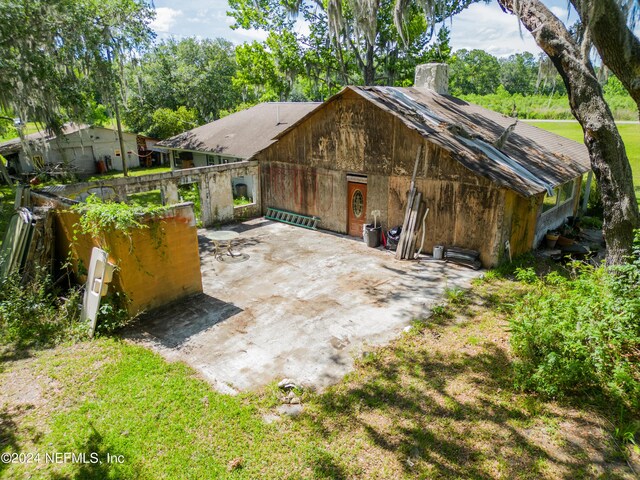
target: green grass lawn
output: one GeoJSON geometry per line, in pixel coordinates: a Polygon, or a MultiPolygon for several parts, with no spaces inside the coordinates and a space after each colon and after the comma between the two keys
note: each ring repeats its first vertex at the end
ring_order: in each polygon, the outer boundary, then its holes
{"type": "MultiPolygon", "coordinates": [[[[143,347],[115,338],[102,338],[47,350],[20,352],[0,350],[0,451],[30,453],[96,453],[103,464],[62,463],[0,464],[1,478],[168,478],[259,478],[263,479],[340,478],[634,478],[611,435],[613,427],[596,407],[550,401],[514,390],[507,318],[509,305],[530,285],[496,279],[476,284],[470,294],[450,293],[449,304],[427,322],[416,321],[412,329],[384,348],[367,348],[368,354],[358,356],[354,372],[323,393],[302,393],[303,414],[292,417],[279,412],[280,394],[276,386],[236,396],[220,395],[184,363],[167,361],[143,347]],[[106,454],[122,459],[122,463],[106,463],[106,454]]],[[[629,461],[638,463],[637,454],[630,452],[629,461]]]]}
{"type": "MultiPolygon", "coordinates": [[[[2,142],[13,139],[18,137],[19,135],[16,129],[12,126],[7,128],[6,132],[0,136],[0,142],[2,142]]],[[[29,122],[24,126],[24,130],[25,136],[43,129],[42,125],[39,127],[35,122],[29,122]]]]}
{"type": "MultiPolygon", "coordinates": [[[[632,170],[636,194],[639,204],[640,202],[640,124],[621,124],[617,126],[624,142],[632,170]]],[[[579,142],[583,143],[583,134],[580,125],[576,122],[562,122],[526,121],[528,123],[579,142]]]]}
{"type": "Polygon", "coordinates": [[[156,189],[145,192],[137,193],[128,195],[127,198],[130,201],[138,204],[144,206],[162,206],[162,198],[160,190],[156,189]]]}
{"type": "MultiPolygon", "coordinates": [[[[155,174],[164,173],[171,171],[171,167],[160,166],[162,167],[138,167],[129,169],[129,176],[139,176],[155,174]]],[[[115,171],[103,174],[97,174],[87,178],[86,181],[97,181],[123,177],[124,176],[123,172],[115,171]]]]}

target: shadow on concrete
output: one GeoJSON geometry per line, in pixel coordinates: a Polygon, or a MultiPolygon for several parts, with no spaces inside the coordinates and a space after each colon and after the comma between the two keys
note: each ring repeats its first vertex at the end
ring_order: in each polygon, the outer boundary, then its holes
{"type": "MultiPolygon", "coordinates": [[[[205,233],[198,233],[198,239],[199,251],[201,259],[208,255],[213,255],[215,247],[213,241],[208,238],[205,233]]],[[[232,249],[233,253],[242,253],[243,248],[251,247],[261,243],[260,240],[254,237],[250,238],[241,238],[234,239],[232,249]]]]}
{"type": "Polygon", "coordinates": [[[273,224],[274,222],[263,217],[258,217],[232,226],[228,229],[241,233],[242,233],[267,226],[273,224]]]}
{"type": "Polygon", "coordinates": [[[242,312],[242,309],[233,304],[228,303],[206,294],[198,294],[174,303],[166,308],[156,310],[143,314],[125,334],[144,332],[154,336],[161,345],[167,348],[178,348],[192,337],[242,312]]]}

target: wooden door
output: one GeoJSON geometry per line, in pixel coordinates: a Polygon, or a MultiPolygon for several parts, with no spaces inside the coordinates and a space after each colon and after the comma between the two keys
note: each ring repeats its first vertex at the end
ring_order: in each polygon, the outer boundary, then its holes
{"type": "Polygon", "coordinates": [[[348,182],[348,194],[347,198],[348,220],[347,231],[349,236],[359,237],[363,237],[363,226],[366,221],[366,214],[367,184],[348,182]]]}

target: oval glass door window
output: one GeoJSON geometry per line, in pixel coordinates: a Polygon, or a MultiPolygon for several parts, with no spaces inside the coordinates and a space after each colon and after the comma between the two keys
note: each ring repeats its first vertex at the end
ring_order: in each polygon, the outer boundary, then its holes
{"type": "Polygon", "coordinates": [[[364,199],[363,194],[361,190],[355,190],[352,199],[352,210],[355,217],[357,218],[361,217],[363,213],[363,209],[364,199]]]}

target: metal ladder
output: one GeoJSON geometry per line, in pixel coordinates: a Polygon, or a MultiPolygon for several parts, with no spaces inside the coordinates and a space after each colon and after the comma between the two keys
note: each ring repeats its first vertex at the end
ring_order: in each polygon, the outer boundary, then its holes
{"type": "Polygon", "coordinates": [[[320,217],[308,216],[268,207],[265,216],[265,218],[276,221],[309,229],[317,230],[317,226],[320,221],[320,217]]]}

